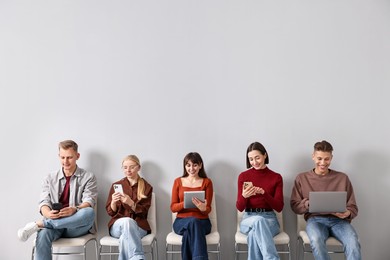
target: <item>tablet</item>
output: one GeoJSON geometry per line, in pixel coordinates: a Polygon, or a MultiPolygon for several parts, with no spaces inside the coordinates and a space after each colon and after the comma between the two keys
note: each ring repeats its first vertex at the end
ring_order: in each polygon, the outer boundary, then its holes
{"type": "Polygon", "coordinates": [[[193,197],[197,197],[200,200],[204,201],[205,199],[205,191],[185,191],[184,194],[184,208],[195,208],[197,207],[193,204],[192,199],[193,197]]]}
{"type": "Polygon", "coordinates": [[[322,192],[309,192],[309,213],[327,213],[346,212],[346,205],[347,191],[326,191],[322,192]]]}

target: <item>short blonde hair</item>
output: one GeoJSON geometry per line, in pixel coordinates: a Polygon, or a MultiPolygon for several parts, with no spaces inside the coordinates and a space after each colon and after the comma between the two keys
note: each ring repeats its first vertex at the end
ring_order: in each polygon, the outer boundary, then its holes
{"type": "Polygon", "coordinates": [[[58,144],[60,150],[61,148],[65,150],[67,150],[71,148],[76,152],[78,152],[78,145],[75,141],[71,140],[65,140],[61,142],[58,144]]]}
{"type": "MultiPolygon", "coordinates": [[[[147,198],[148,197],[144,194],[145,190],[145,182],[143,178],[141,178],[138,174],[138,184],[137,195],[137,199],[140,200],[143,198],[147,198]]],[[[140,161],[138,157],[135,155],[127,155],[122,161],[122,166],[125,161],[130,160],[134,162],[140,167],[141,167],[140,161]]]]}

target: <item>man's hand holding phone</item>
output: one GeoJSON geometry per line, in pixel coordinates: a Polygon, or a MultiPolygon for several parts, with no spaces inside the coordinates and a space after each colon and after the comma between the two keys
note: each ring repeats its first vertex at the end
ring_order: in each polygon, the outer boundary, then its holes
{"type": "Polygon", "coordinates": [[[62,203],[53,203],[52,206],[52,210],[60,211],[62,208],[62,203]]]}
{"type": "Polygon", "coordinates": [[[53,203],[52,206],[52,210],[50,211],[49,218],[52,219],[58,219],[64,217],[70,216],[74,214],[75,213],[74,208],[75,207],[63,207],[62,203],[53,203]]]}
{"type": "Polygon", "coordinates": [[[62,208],[59,212],[59,215],[62,219],[62,217],[66,217],[71,216],[77,212],[78,211],[74,208],[76,207],[64,207],[66,208],[62,208]]]}
{"type": "Polygon", "coordinates": [[[61,218],[60,213],[61,207],[62,209],[62,204],[60,203],[52,203],[51,208],[48,205],[47,208],[44,210],[42,210],[42,214],[47,218],[52,219],[57,219],[61,218]]]}

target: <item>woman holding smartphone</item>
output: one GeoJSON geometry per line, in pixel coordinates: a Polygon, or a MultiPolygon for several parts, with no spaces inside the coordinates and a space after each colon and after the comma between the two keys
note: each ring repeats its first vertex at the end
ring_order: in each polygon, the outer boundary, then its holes
{"type": "Polygon", "coordinates": [[[147,218],[147,214],[151,204],[152,193],[153,189],[151,185],[145,180],[138,175],[141,167],[139,159],[134,155],[127,155],[122,162],[122,169],[125,177],[113,184],[110,189],[106,204],[106,211],[111,218],[108,224],[109,232],[112,237],[119,238],[119,260],[125,260],[132,259],[137,260],[145,258],[141,239],[151,231],[147,218]]]}
{"type": "Polygon", "coordinates": [[[211,232],[211,224],[208,215],[211,211],[211,204],[213,196],[213,188],[212,181],[208,178],[204,169],[203,161],[200,155],[195,152],[191,152],[184,157],[183,164],[183,175],[175,179],[172,190],[171,207],[171,212],[177,212],[177,216],[173,224],[173,229],[175,233],[183,236],[182,241],[181,253],[183,260],[194,259],[203,260],[208,258],[206,239],[206,235],[211,232]],[[200,200],[195,197],[192,199],[193,207],[187,208],[184,204],[184,192],[205,191],[205,201],[200,200]]]}
{"type": "Polygon", "coordinates": [[[280,232],[280,227],[274,210],[281,212],[284,206],[283,195],[283,181],[281,175],[270,170],[267,166],[269,162],[269,156],[264,146],[258,142],[254,142],[247,147],[246,158],[246,162],[247,170],[241,173],[238,178],[238,190],[236,206],[239,211],[245,210],[240,226],[240,231],[248,236],[248,259],[265,259],[269,260],[280,259],[272,238],[280,232]]]}

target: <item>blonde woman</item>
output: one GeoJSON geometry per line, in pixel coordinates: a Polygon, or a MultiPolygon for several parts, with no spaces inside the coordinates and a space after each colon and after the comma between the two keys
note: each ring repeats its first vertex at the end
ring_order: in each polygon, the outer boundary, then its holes
{"type": "Polygon", "coordinates": [[[109,232],[112,237],[119,238],[119,260],[127,260],[129,259],[136,260],[145,259],[141,240],[144,236],[150,233],[151,231],[147,218],[148,211],[150,207],[153,188],[148,182],[139,176],[139,172],[141,167],[139,159],[134,155],[129,155],[124,158],[122,162],[122,169],[125,177],[113,184],[110,189],[106,204],[106,210],[111,218],[108,224],[109,232]]]}

